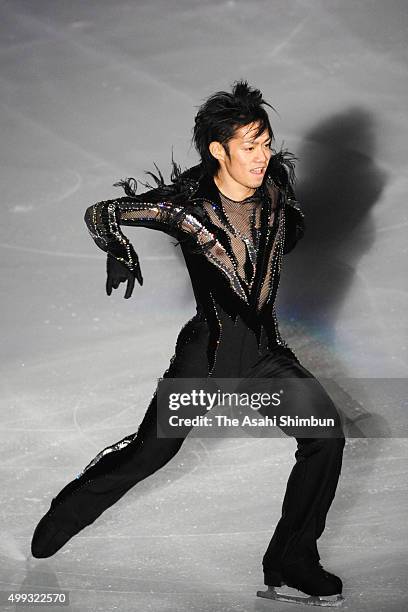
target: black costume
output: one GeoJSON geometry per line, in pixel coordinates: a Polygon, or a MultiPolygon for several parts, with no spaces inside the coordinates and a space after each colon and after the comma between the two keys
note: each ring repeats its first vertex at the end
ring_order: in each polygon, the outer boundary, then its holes
{"type": "MultiPolygon", "coordinates": [[[[304,232],[304,217],[297,206],[293,188],[294,170],[290,153],[281,151],[271,157],[263,183],[252,196],[238,203],[220,194],[212,178],[198,165],[183,173],[174,165],[171,185],[165,185],[160,175],[158,187],[138,196],[133,189],[131,180],[119,182],[125,189],[127,196],[97,203],[86,210],[85,219],[95,243],[113,259],[141,278],[137,254],[120,229],[121,225],[142,226],[165,232],[179,241],[190,276],[197,304],[197,313],[184,326],[178,335],[175,352],[163,377],[183,378],[212,377],[280,377],[315,380],[313,394],[307,386],[301,402],[291,408],[295,416],[325,415],[337,419],[333,437],[297,438],[296,462],[289,479],[280,520],[263,559],[265,584],[279,584],[281,568],[302,559],[313,563],[319,560],[316,541],[323,531],[327,513],[334,496],[341,468],[344,438],[336,409],[324,389],[302,365],[280,335],[274,307],[284,253],[291,251],[304,232]]],[[[40,522],[33,537],[32,550],[34,556],[45,557],[52,555],[73,535],[92,522],[135,484],[167,463],[179,449],[185,438],[157,438],[157,398],[155,393],[138,431],[101,451],[76,479],[67,485],[52,502],[50,510],[40,522]]],[[[296,436],[295,431],[285,427],[285,433],[296,436]]]]}

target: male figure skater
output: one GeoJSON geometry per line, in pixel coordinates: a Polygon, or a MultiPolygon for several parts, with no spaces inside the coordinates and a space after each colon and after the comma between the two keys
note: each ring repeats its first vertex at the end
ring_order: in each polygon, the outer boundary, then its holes
{"type": "MultiPolygon", "coordinates": [[[[184,326],[178,335],[175,352],[163,377],[180,378],[216,377],[254,379],[294,378],[304,387],[301,397],[285,408],[298,417],[333,417],[337,426],[314,437],[300,436],[297,428],[281,427],[297,441],[296,462],[289,478],[279,521],[263,558],[264,582],[269,589],[259,596],[295,601],[278,593],[274,588],[287,584],[310,596],[300,600],[319,605],[337,604],[341,601],[342,581],[322,568],[316,542],[324,530],[327,513],[334,497],[341,468],[344,439],[339,416],[330,398],[320,384],[300,362],[280,335],[274,306],[284,254],[291,251],[304,232],[304,220],[294,194],[294,156],[287,151],[274,152],[271,147],[274,136],[261,92],[238,80],[230,92],[218,92],[207,99],[196,114],[193,140],[202,161],[183,173],[174,162],[170,185],[165,185],[161,173],[155,178],[158,187],[138,196],[134,178],[115,183],[124,188],[126,196],[96,203],[86,210],[85,219],[93,240],[107,255],[107,273],[106,290],[108,295],[123,282],[127,283],[124,298],[131,298],[136,279],[142,286],[143,280],[137,254],[120,226],[141,226],[162,231],[178,240],[190,275],[198,311],[184,326]]],[[[157,390],[137,432],[104,449],[53,499],[49,510],[36,527],[32,541],[32,554],[38,558],[52,556],[72,537],[95,519],[136,484],[166,464],[178,451],[185,438],[158,438],[157,433],[157,390]]]]}

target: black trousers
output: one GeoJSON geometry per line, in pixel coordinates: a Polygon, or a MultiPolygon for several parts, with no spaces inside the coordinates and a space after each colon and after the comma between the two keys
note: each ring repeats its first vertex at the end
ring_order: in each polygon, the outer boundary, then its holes
{"type": "MultiPolygon", "coordinates": [[[[283,427],[285,434],[295,437],[297,443],[296,460],[288,481],[280,518],[263,558],[264,583],[284,566],[302,559],[320,560],[316,542],[324,530],[327,513],[334,497],[341,469],[343,448],[345,442],[338,413],[326,391],[307,369],[303,367],[290,349],[279,345],[268,349],[264,340],[258,348],[251,331],[239,320],[234,325],[226,316],[223,328],[223,342],[219,348],[214,375],[220,377],[242,377],[246,385],[257,379],[296,378],[296,392],[285,408],[286,412],[302,417],[309,416],[335,418],[336,425],[327,436],[299,437],[299,428],[283,427]]],[[[69,483],[52,502],[53,520],[64,531],[75,533],[92,522],[136,484],[168,463],[180,449],[185,437],[161,438],[157,437],[157,393],[155,391],[138,431],[101,451],[75,480],[69,483]]],[[[174,355],[163,377],[204,377],[207,369],[206,354],[208,328],[204,320],[194,319],[180,333],[174,355]]],[[[259,411],[267,417],[270,408],[259,411]]],[[[272,474],[268,486],[273,487],[272,474]]],[[[273,453],[273,439],[271,439],[271,453],[273,453]]]]}

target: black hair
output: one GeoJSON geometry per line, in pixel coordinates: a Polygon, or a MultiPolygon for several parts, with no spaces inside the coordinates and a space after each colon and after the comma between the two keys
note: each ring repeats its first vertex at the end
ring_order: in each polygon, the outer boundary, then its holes
{"type": "Polygon", "coordinates": [[[212,156],[209,150],[209,144],[213,141],[220,141],[229,156],[228,142],[233,136],[238,128],[255,122],[259,124],[254,137],[260,136],[266,129],[273,141],[274,136],[267,112],[262,105],[266,105],[275,110],[272,105],[265,101],[260,90],[250,87],[245,79],[233,82],[232,92],[220,91],[210,96],[200,107],[196,115],[192,140],[200,156],[205,171],[212,176],[219,170],[219,161],[212,156]]]}

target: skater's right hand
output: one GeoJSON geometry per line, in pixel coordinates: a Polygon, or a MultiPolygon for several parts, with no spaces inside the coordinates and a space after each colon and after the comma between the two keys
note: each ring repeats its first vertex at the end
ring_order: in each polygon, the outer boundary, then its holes
{"type": "Polygon", "coordinates": [[[108,252],[107,261],[107,269],[106,292],[109,297],[112,292],[112,288],[117,289],[121,282],[127,282],[126,292],[123,298],[127,299],[131,297],[134,287],[136,277],[140,285],[143,285],[143,280],[138,259],[136,259],[136,266],[135,271],[131,271],[126,265],[118,260],[109,253],[108,252]]]}

